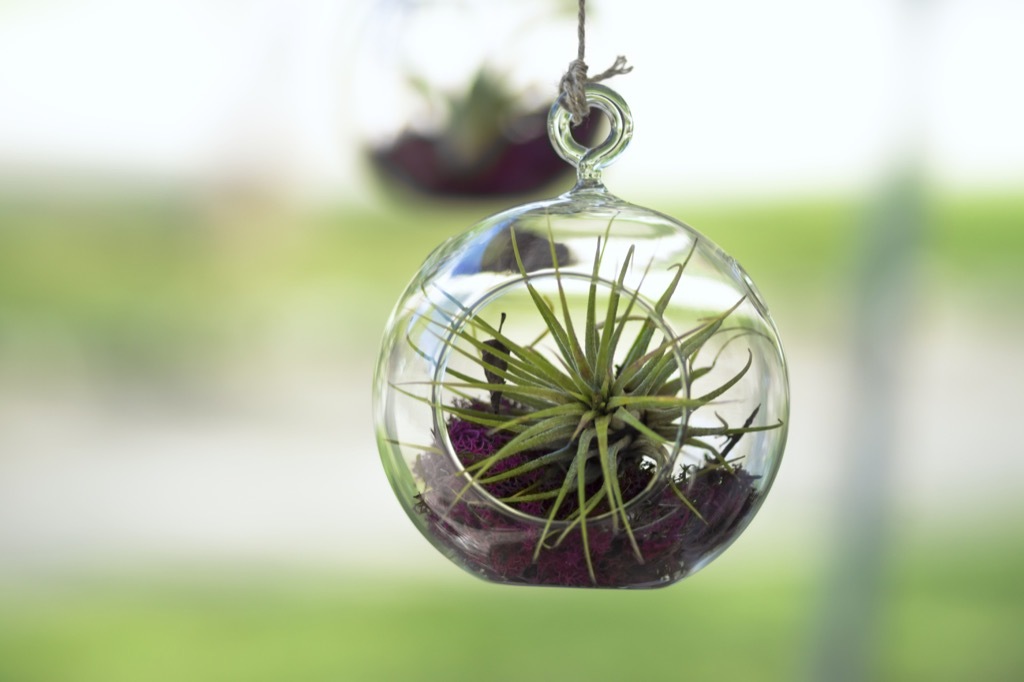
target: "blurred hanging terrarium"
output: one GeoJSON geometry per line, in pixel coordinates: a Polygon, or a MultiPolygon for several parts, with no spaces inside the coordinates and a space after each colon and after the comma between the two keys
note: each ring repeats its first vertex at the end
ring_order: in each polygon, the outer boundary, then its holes
{"type": "MultiPolygon", "coordinates": [[[[497,3],[492,0],[386,0],[380,3],[357,70],[357,102],[366,107],[360,114],[369,165],[382,180],[426,196],[482,198],[528,194],[551,184],[569,170],[549,145],[546,129],[547,111],[550,105],[549,60],[543,50],[558,44],[550,38],[575,18],[576,3],[563,0],[526,0],[514,3],[497,3]]],[[[575,135],[586,144],[596,141],[599,120],[580,126],[575,135]]]]}
{"type": "Polygon", "coordinates": [[[635,588],[665,586],[692,574],[717,556],[743,531],[763,502],[781,462],[788,422],[788,385],[781,345],[763,299],[740,266],[699,232],[669,217],[626,202],[605,190],[600,171],[617,158],[632,136],[632,117],[624,101],[610,89],[593,83],[575,91],[577,104],[598,109],[610,120],[610,136],[593,149],[578,143],[570,133],[571,101],[565,93],[549,112],[549,135],[558,154],[577,168],[577,186],[557,198],[516,207],[486,219],[432,252],[401,298],[388,324],[375,376],[375,423],[383,464],[397,496],[418,529],[453,562],[481,578],[508,584],[635,588]]]}

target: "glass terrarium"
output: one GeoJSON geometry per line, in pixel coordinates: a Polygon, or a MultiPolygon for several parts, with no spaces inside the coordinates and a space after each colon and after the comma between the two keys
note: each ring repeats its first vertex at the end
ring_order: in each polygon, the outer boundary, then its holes
{"type": "Polygon", "coordinates": [[[600,183],[600,172],[628,142],[632,124],[627,106],[612,90],[589,85],[588,101],[609,116],[612,132],[604,143],[590,150],[571,139],[567,113],[558,103],[551,112],[550,133],[558,153],[578,166],[579,182],[573,190],[555,199],[520,206],[491,217],[434,250],[406,290],[388,323],[375,378],[375,415],[378,441],[387,475],[402,505],[423,535],[456,564],[483,579],[510,584],[642,588],[668,585],[694,573],[718,555],[744,530],[764,500],[780,464],[788,421],[788,388],[785,363],[777,333],[761,295],[739,264],[701,234],[672,218],[618,199],[600,183]]]}
{"type": "MultiPolygon", "coordinates": [[[[556,84],[550,81],[550,64],[563,60],[564,37],[574,35],[577,5],[574,0],[523,0],[513,3],[497,3],[492,0],[379,0],[369,20],[355,64],[353,104],[369,167],[390,187],[402,187],[421,196],[479,198],[523,195],[544,188],[569,170],[548,144],[546,123],[551,94],[556,84]]],[[[578,129],[575,136],[583,142],[596,142],[597,120],[578,129]]]]}

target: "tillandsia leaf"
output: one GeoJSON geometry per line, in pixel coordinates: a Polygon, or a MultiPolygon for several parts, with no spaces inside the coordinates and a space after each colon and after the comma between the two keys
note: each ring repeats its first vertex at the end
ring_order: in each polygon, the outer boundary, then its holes
{"type": "Polygon", "coordinates": [[[645,560],[636,540],[626,509],[626,502],[623,497],[618,475],[619,461],[618,457],[621,450],[620,444],[615,444],[609,448],[609,468],[613,473],[609,490],[609,498],[613,500],[613,508],[618,510],[628,539],[638,563],[643,564],[645,560]]]}
{"type": "MultiPolygon", "coordinates": [[[[553,364],[540,354],[530,349],[525,349],[504,336],[496,329],[477,316],[473,315],[459,300],[441,287],[434,285],[435,289],[456,306],[464,314],[469,316],[469,320],[472,325],[479,328],[500,341],[512,351],[525,359],[528,364],[520,362],[520,367],[529,373],[531,364],[534,369],[543,369],[552,380],[557,381],[564,376],[553,364]]],[[[460,337],[473,344],[484,344],[470,334],[460,334],[460,337]]],[[[450,344],[449,340],[437,336],[446,345],[450,344]]],[[[568,377],[571,384],[573,377],[568,377]]],[[[446,328],[446,325],[438,325],[446,328]]],[[[453,347],[458,349],[458,345],[453,347]]]]}
{"type": "Polygon", "coordinates": [[[423,445],[395,439],[387,439],[384,441],[391,445],[412,449],[426,453],[444,455],[445,451],[436,445],[423,445]]]}
{"type": "Polygon", "coordinates": [[[602,324],[596,319],[597,286],[600,281],[600,270],[603,263],[607,246],[610,240],[611,227],[620,213],[616,212],[609,221],[602,236],[596,239],[594,260],[589,282],[587,302],[587,308],[586,343],[588,360],[593,367],[597,368],[598,340],[597,332],[602,324]]]}
{"type": "Polygon", "coordinates": [[[677,391],[666,391],[665,386],[670,377],[678,373],[679,369],[674,355],[669,348],[665,353],[648,363],[645,368],[650,370],[638,372],[636,379],[640,380],[639,384],[632,393],[659,395],[679,393],[677,391]]]}
{"type": "MultiPolygon", "coordinates": [[[[618,215],[617,211],[604,227],[604,236],[597,239],[596,252],[594,258],[594,267],[590,275],[590,286],[587,292],[587,347],[588,355],[591,359],[591,363],[598,372],[603,371],[604,367],[598,358],[600,351],[600,342],[597,332],[602,326],[597,320],[597,286],[600,281],[601,265],[604,261],[604,254],[608,247],[611,235],[611,227],[618,215]]],[[[605,316],[604,322],[615,317],[605,316]]]]}
{"type": "Polygon", "coordinates": [[[523,265],[516,239],[514,226],[511,230],[512,244],[515,258],[525,285],[538,311],[541,315],[546,325],[551,331],[552,336],[564,359],[573,365],[573,355],[567,333],[543,298],[530,281],[530,275],[523,265]]]}
{"type": "Polygon", "coordinates": [[[611,398],[607,403],[609,409],[627,407],[643,409],[660,408],[695,408],[705,404],[698,399],[670,396],[628,395],[611,398]]]}
{"type": "Polygon", "coordinates": [[[583,416],[586,412],[585,408],[580,402],[572,402],[539,410],[535,412],[528,412],[506,421],[499,427],[492,430],[492,434],[515,427],[532,420],[537,421],[554,417],[568,417],[568,421],[573,424],[577,423],[577,417],[583,416]]]}
{"type": "Polygon", "coordinates": [[[722,324],[728,316],[737,310],[742,303],[746,300],[746,296],[739,299],[734,305],[722,313],[709,319],[705,325],[699,329],[696,333],[681,344],[679,351],[681,356],[688,358],[696,354],[711,337],[718,332],[722,324]]]}
{"type": "MultiPolygon", "coordinates": [[[[522,346],[505,337],[481,320],[470,320],[471,324],[478,326],[486,332],[494,334],[509,351],[504,354],[495,351],[497,355],[508,361],[511,368],[516,371],[547,379],[552,383],[570,391],[585,390],[586,386],[572,371],[563,372],[543,355],[530,346],[522,346]]],[[[482,345],[482,343],[470,335],[466,336],[468,342],[474,345],[482,345]]],[[[478,363],[479,359],[473,358],[478,363]]]]}
{"type": "Polygon", "coordinates": [[[510,371],[508,379],[524,383],[529,382],[531,378],[543,381],[545,385],[564,392],[575,397],[581,395],[585,388],[569,371],[564,372],[554,365],[545,365],[546,360],[535,350],[523,348],[513,350],[521,359],[510,363],[510,371]],[[525,368],[532,365],[538,369],[530,374],[525,368]]]}
{"type": "Polygon", "coordinates": [[[624,408],[618,408],[613,416],[620,419],[634,428],[649,440],[657,444],[671,444],[671,440],[662,436],[651,429],[633,414],[624,408]]]}
{"type": "MultiPolygon", "coordinates": [[[[669,266],[676,269],[674,277],[655,305],[655,311],[659,316],[663,314],[671,300],[680,281],[681,277],[693,254],[696,247],[696,239],[683,263],[669,266]]],[[[629,365],[646,352],[656,328],[654,320],[648,319],[638,334],[625,359],[624,365],[629,365]]]]}
{"type": "Polygon", "coordinates": [[[567,516],[568,525],[559,532],[552,546],[556,547],[560,546],[573,530],[580,526],[586,515],[593,511],[607,497],[607,491],[603,487],[588,499],[585,506],[575,510],[567,516]]]}
{"type": "MultiPolygon", "coordinates": [[[[454,397],[460,399],[464,405],[472,405],[478,403],[479,397],[471,394],[467,392],[456,389],[447,389],[454,397]]],[[[479,412],[490,415],[490,419],[501,418],[493,412],[480,410],[479,412]]],[[[534,406],[521,401],[520,407],[526,409],[534,406]]],[[[432,401],[430,401],[431,406],[438,406],[432,401]]],[[[443,411],[445,409],[443,404],[440,405],[443,411]]]]}
{"type": "MultiPolygon", "coordinates": [[[[478,378],[453,369],[449,369],[445,371],[455,379],[480,390],[493,390],[493,386],[512,385],[544,391],[553,392],[552,394],[569,395],[574,395],[560,386],[552,385],[533,376],[524,376],[515,371],[506,371],[501,373],[504,380],[495,384],[491,384],[478,378]]],[[[480,365],[486,371],[488,367],[487,365],[480,365]]],[[[455,386],[448,382],[447,386],[455,386]]],[[[534,408],[537,404],[530,403],[534,408]]],[[[547,403],[551,400],[546,398],[547,403]]]]}
{"type": "MultiPolygon", "coordinates": [[[[449,346],[458,353],[484,368],[485,372],[489,371],[508,380],[513,372],[517,372],[527,377],[533,377],[540,380],[547,380],[554,385],[562,385],[551,375],[537,370],[537,368],[521,360],[516,360],[511,353],[515,348],[514,344],[510,345],[502,338],[497,340],[501,345],[491,345],[460,329],[455,335],[482,352],[479,357],[455,344],[435,332],[429,332],[439,340],[449,346]],[[504,368],[499,365],[490,364],[483,357],[484,353],[505,363],[504,368]]],[[[569,383],[570,389],[573,384],[569,383]]]]}
{"type": "Polygon", "coordinates": [[[763,332],[758,330],[740,327],[724,329],[719,330],[719,334],[727,332],[737,331],[738,333],[729,338],[726,342],[721,345],[716,352],[710,366],[715,366],[723,352],[734,342],[742,338],[749,336],[758,336],[770,341],[770,337],[763,332]]]}
{"type": "MultiPolygon", "coordinates": [[[[537,388],[544,388],[557,391],[558,387],[552,386],[545,382],[540,381],[533,377],[524,377],[516,376],[506,371],[502,376],[506,381],[513,380],[525,386],[531,386],[537,388]]],[[[445,372],[461,382],[469,384],[488,383],[482,382],[477,378],[452,368],[447,368],[445,372]]],[[[444,382],[439,382],[445,385],[444,382]]]]}
{"type": "Polygon", "coordinates": [[[729,428],[723,427],[702,427],[690,426],[688,432],[689,437],[712,436],[726,436],[741,435],[756,432],[773,430],[782,426],[782,422],[780,421],[774,424],[759,426],[753,426],[729,428]]]}
{"type": "MultiPolygon", "coordinates": [[[[578,387],[569,376],[562,372],[535,351],[521,347],[511,342],[506,343],[502,337],[502,342],[509,351],[487,346],[470,334],[460,332],[459,336],[481,350],[487,350],[508,363],[504,371],[499,367],[485,363],[482,358],[475,355],[456,345],[451,345],[453,350],[477,364],[503,377],[508,381],[514,380],[518,382],[559,389],[573,395],[578,395],[577,391],[578,387]],[[517,359],[510,353],[517,353],[522,359],[517,359]]],[[[447,340],[436,334],[438,339],[447,344],[447,340]]]]}
{"type": "Polygon", "coordinates": [[[604,415],[599,417],[595,421],[595,427],[597,439],[599,458],[599,463],[601,468],[603,480],[603,485],[609,492],[609,498],[613,513],[613,527],[617,529],[617,522],[615,519],[616,506],[618,501],[615,496],[611,491],[611,480],[617,472],[613,471],[610,466],[608,432],[611,419],[611,415],[604,415]]]}
{"type": "Polygon", "coordinates": [[[658,347],[627,365],[623,365],[616,378],[612,390],[613,394],[620,394],[628,386],[632,386],[637,380],[641,380],[654,369],[650,364],[652,360],[663,355],[679,342],[698,331],[702,327],[697,327],[673,338],[664,340],[658,347]]]}
{"type": "Polygon", "coordinates": [[[444,408],[445,412],[471,422],[484,426],[491,426],[497,428],[505,425],[505,420],[493,413],[452,406],[444,408]]]}
{"type": "MultiPolygon", "coordinates": [[[[456,389],[477,389],[490,392],[501,391],[511,396],[540,399],[550,404],[563,404],[575,397],[555,389],[543,388],[532,386],[525,386],[509,383],[501,383],[470,382],[466,383],[444,383],[445,388],[456,389]]],[[[420,382],[424,384],[433,382],[420,382]]]]}
{"type": "Polygon", "coordinates": [[[678,353],[685,358],[690,358],[715,334],[726,317],[736,310],[745,299],[744,296],[728,310],[698,326],[693,328],[674,338],[665,341],[652,351],[622,368],[616,381],[616,386],[618,390],[653,370],[649,361],[668,350],[672,346],[678,344],[678,353]]]}
{"type": "MultiPolygon", "coordinates": [[[[510,495],[500,499],[503,501],[513,502],[520,501],[530,501],[519,499],[522,497],[528,495],[547,495],[552,492],[558,492],[556,491],[545,491],[542,493],[537,493],[536,490],[540,487],[543,482],[541,479],[537,479],[523,488],[510,495]]],[[[543,499],[550,499],[548,498],[540,498],[543,499]]]]}
{"type": "Polygon", "coordinates": [[[696,507],[679,489],[675,481],[670,481],[670,486],[673,492],[680,501],[699,519],[707,525],[707,521],[696,507]]]}
{"type": "Polygon", "coordinates": [[[407,342],[415,353],[428,363],[428,365],[432,365],[436,363],[437,359],[431,357],[416,344],[413,340],[410,331],[405,337],[407,342]]]}
{"type": "Polygon", "coordinates": [[[753,361],[752,353],[748,349],[748,359],[743,368],[735,375],[719,387],[707,393],[698,399],[703,403],[708,403],[720,396],[741,380],[744,375],[749,371],[753,361]]]}
{"type": "Polygon", "coordinates": [[[509,470],[487,477],[474,479],[481,484],[490,484],[517,477],[517,476],[537,470],[553,464],[571,461],[576,456],[570,447],[565,447],[542,456],[531,460],[524,464],[509,470]]]}
{"type": "MultiPolygon", "coordinates": [[[[462,384],[434,381],[408,382],[401,384],[392,384],[396,386],[411,386],[424,385],[442,387],[454,396],[471,403],[479,399],[479,395],[474,395],[465,390],[487,391],[498,385],[475,381],[468,377],[456,371],[448,371],[454,376],[458,374],[457,378],[471,379],[462,384]]],[[[527,385],[519,391],[516,399],[519,406],[511,408],[505,412],[515,415],[519,414],[526,409],[543,409],[553,404],[550,396],[563,395],[556,390],[543,387],[534,387],[527,385]],[[547,392],[549,394],[538,394],[530,391],[547,392]]],[[[493,412],[484,412],[476,409],[476,413],[482,415],[482,419],[491,419],[500,418],[493,412]]],[[[432,400],[423,398],[430,406],[435,406],[432,400]]],[[[441,409],[448,410],[443,404],[441,409]]]]}
{"type": "Polygon", "coordinates": [[[503,431],[508,431],[514,434],[524,433],[531,429],[543,427],[550,429],[563,428],[569,432],[567,433],[572,433],[577,423],[577,419],[575,414],[569,414],[565,415],[555,415],[544,418],[527,420],[510,426],[506,424],[492,428],[488,433],[492,435],[499,433],[503,431]]]}
{"type": "MultiPolygon", "coordinates": [[[[648,322],[650,318],[646,315],[640,316],[632,316],[632,311],[638,299],[653,262],[653,259],[649,261],[642,274],[640,280],[630,294],[626,308],[622,315],[614,319],[613,322],[615,328],[611,343],[612,349],[617,349],[623,333],[629,321],[640,321],[644,323],[648,322]]],[[[624,280],[619,282],[619,287],[623,286],[624,280]]]]}
{"type": "MultiPolygon", "coordinates": [[[[585,396],[588,392],[588,387],[563,359],[559,357],[558,360],[563,366],[565,370],[564,372],[553,366],[553,371],[564,377],[567,384],[563,389],[575,396],[585,396]]],[[[537,351],[533,349],[524,349],[523,356],[526,362],[542,361],[546,362],[546,359],[537,351]]]]}
{"type": "MultiPolygon", "coordinates": [[[[713,370],[715,365],[713,364],[706,367],[695,368],[690,370],[688,374],[689,383],[692,384],[713,370]]],[[[678,380],[680,384],[676,389],[677,391],[681,389],[681,380],[678,380]]]]}
{"type": "Polygon", "coordinates": [[[659,369],[668,366],[671,372],[676,371],[672,363],[673,359],[672,346],[671,342],[664,342],[642,358],[642,363],[637,366],[626,367],[625,370],[628,381],[622,382],[616,381],[616,386],[621,385],[628,393],[647,393],[658,392],[651,390],[660,374],[659,369]]]}
{"type": "Polygon", "coordinates": [[[596,302],[602,251],[602,240],[600,236],[596,241],[596,251],[588,290],[585,338],[587,358],[591,366],[597,367],[597,352],[598,348],[597,337],[596,302]]]}
{"type": "MultiPolygon", "coordinates": [[[[723,460],[735,446],[739,441],[743,434],[735,434],[730,437],[726,445],[722,450],[721,457],[723,460]]],[[[742,428],[745,429],[750,429],[753,422],[760,410],[761,405],[758,405],[752,412],[745,421],[742,428]]]]}
{"type": "Polygon", "coordinates": [[[618,528],[618,519],[621,518],[622,523],[638,561],[643,564],[643,557],[639,549],[625,510],[625,504],[618,481],[618,463],[617,454],[622,444],[616,444],[609,446],[608,433],[611,417],[603,416],[594,421],[598,443],[599,458],[603,475],[603,487],[607,492],[614,530],[618,528]]]}
{"type": "MultiPolygon", "coordinates": [[[[612,344],[614,333],[614,325],[606,324],[603,329],[599,341],[597,365],[598,371],[606,378],[615,374],[612,365],[615,349],[612,344]]],[[[605,320],[614,320],[617,316],[618,306],[624,282],[636,248],[631,245],[628,249],[615,284],[611,289],[608,302],[605,320]]]]}
{"type": "Polygon", "coordinates": [[[543,422],[518,434],[495,453],[478,463],[465,467],[465,472],[470,479],[462,489],[457,494],[453,503],[458,503],[469,489],[483,477],[494,466],[499,462],[522,452],[541,448],[554,442],[564,441],[565,437],[571,432],[571,427],[557,426],[552,427],[543,422]]]}
{"type": "Polygon", "coordinates": [[[662,410],[648,409],[642,411],[643,421],[650,429],[670,444],[681,441],[681,434],[685,435],[689,419],[688,414],[680,418],[680,411],[676,409],[662,410]]]}
{"type": "Polygon", "coordinates": [[[734,467],[726,460],[722,452],[717,449],[707,442],[697,438],[690,438],[688,437],[685,442],[686,445],[704,450],[709,453],[716,462],[731,473],[734,471],[734,467]]]}
{"type": "Polygon", "coordinates": [[[586,519],[588,511],[586,505],[586,487],[585,476],[578,472],[577,475],[577,487],[579,518],[580,531],[585,560],[590,578],[592,583],[596,584],[596,579],[590,550],[586,519]]]}
{"type": "MultiPolygon", "coordinates": [[[[466,410],[468,420],[470,411],[474,415],[470,420],[483,425],[494,425],[505,422],[493,413],[466,410]]],[[[432,408],[436,408],[436,403],[431,399],[411,392],[404,389],[401,384],[389,383],[390,387],[397,392],[416,401],[424,404],[432,408]]],[[[448,412],[455,413],[463,411],[462,409],[454,406],[443,406],[443,409],[448,412]]],[[[457,394],[461,398],[469,399],[469,397],[461,394],[457,394]]]]}
{"type": "Polygon", "coordinates": [[[555,490],[549,490],[551,491],[535,492],[517,493],[511,496],[499,498],[501,502],[508,504],[543,501],[550,500],[557,497],[559,491],[555,490]]]}
{"type": "Polygon", "coordinates": [[[548,226],[548,239],[552,256],[558,293],[570,348],[572,352],[575,365],[578,369],[582,380],[586,382],[592,381],[593,370],[584,351],[579,342],[572,320],[567,299],[562,281],[560,269],[555,252],[555,243],[551,228],[549,215],[548,226]]]}
{"type": "MultiPolygon", "coordinates": [[[[473,387],[478,391],[475,395],[460,389],[459,385],[453,383],[437,382],[429,382],[444,388],[455,396],[461,398],[469,403],[479,400],[479,392],[487,390],[487,384],[480,383],[467,376],[455,371],[449,371],[454,377],[463,380],[468,380],[466,384],[473,387]]],[[[501,415],[510,415],[515,416],[530,410],[544,409],[551,405],[551,401],[543,398],[539,398],[526,395],[520,395],[516,397],[516,402],[510,406],[506,402],[506,408],[501,411],[501,415]]],[[[492,411],[486,413],[492,418],[497,417],[499,413],[492,411]]],[[[442,409],[447,409],[442,405],[442,409]]]]}
{"type": "Polygon", "coordinates": [[[565,440],[572,432],[572,426],[559,423],[551,424],[549,419],[528,428],[514,437],[495,453],[479,463],[466,468],[468,472],[479,469],[475,475],[481,477],[498,462],[514,455],[565,440]]]}
{"type": "MultiPolygon", "coordinates": [[[[680,282],[682,275],[689,263],[696,249],[697,242],[695,239],[683,263],[669,266],[676,269],[675,275],[655,305],[655,310],[658,316],[662,315],[667,308],[680,282]]],[[[654,321],[648,318],[645,322],[625,360],[623,365],[629,365],[646,352],[656,328],[654,321]]]]}
{"type": "MultiPolygon", "coordinates": [[[[496,351],[482,351],[481,358],[484,368],[484,374],[488,383],[497,384],[504,384],[506,380],[504,373],[508,366],[508,361],[495,354],[508,355],[509,348],[498,339],[490,339],[482,343],[496,351]],[[494,367],[498,372],[493,371],[488,367],[494,367]]],[[[502,391],[491,390],[491,401],[494,412],[498,413],[501,402],[502,391]]],[[[506,314],[502,311],[499,326],[500,333],[506,319],[506,314]]]]}
{"type": "Polygon", "coordinates": [[[593,421],[597,416],[597,412],[593,410],[588,410],[581,415],[580,420],[570,440],[575,440],[593,421]]]}
{"type": "Polygon", "coordinates": [[[566,473],[561,486],[550,511],[533,554],[533,562],[537,560],[554,521],[568,492],[572,487],[578,477],[582,481],[579,471],[580,467],[585,465],[590,453],[590,444],[594,436],[594,430],[587,430],[582,435],[579,441],[576,455],[572,460],[566,473]]]}

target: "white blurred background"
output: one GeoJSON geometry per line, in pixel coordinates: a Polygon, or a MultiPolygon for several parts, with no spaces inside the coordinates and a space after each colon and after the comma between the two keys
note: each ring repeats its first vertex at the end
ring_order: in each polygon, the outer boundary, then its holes
{"type": "MultiPolygon", "coordinates": [[[[637,69],[614,83],[632,105],[638,123],[628,170],[615,174],[616,188],[626,197],[800,194],[861,189],[876,179],[909,100],[926,146],[929,174],[947,186],[962,188],[1019,187],[1024,177],[1024,94],[1016,84],[1024,49],[1018,38],[1024,23],[1024,6],[1012,0],[897,0],[680,3],[639,0],[628,3],[592,3],[588,58],[592,73],[602,70],[621,52],[637,69]]],[[[0,168],[11,179],[52,183],[54,174],[190,184],[252,182],[314,198],[362,198],[366,190],[357,173],[358,133],[353,120],[353,72],[360,70],[359,36],[374,33],[374,4],[356,0],[312,1],[128,2],[41,0],[3,3],[0,11],[0,168]]],[[[544,51],[565,56],[549,65],[551,91],[576,49],[572,33],[544,51]]],[[[438,36],[439,49],[458,51],[465,36],[438,36]]]]}

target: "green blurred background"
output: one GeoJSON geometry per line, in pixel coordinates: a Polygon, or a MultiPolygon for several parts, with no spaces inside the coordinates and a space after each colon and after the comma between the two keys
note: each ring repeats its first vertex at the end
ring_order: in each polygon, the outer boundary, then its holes
{"type": "MultiPolygon", "coordinates": [[[[392,304],[433,246],[511,202],[427,202],[383,186],[359,161],[360,133],[351,113],[359,38],[378,10],[363,2],[115,3],[0,3],[0,681],[493,679],[763,679],[1006,680],[1023,678],[1024,572],[1024,457],[1014,430],[1021,404],[1024,260],[1024,94],[1008,86],[1024,56],[1011,27],[1024,25],[1024,11],[1008,3],[837,3],[829,10],[804,2],[677,9],[672,25],[689,39],[668,55],[649,18],[666,5],[638,0],[627,8],[595,3],[592,66],[621,50],[638,65],[619,85],[637,114],[637,141],[606,179],[617,194],[693,224],[745,265],[771,305],[789,357],[793,403],[790,442],[776,487],[745,535],[708,569],[674,587],[643,593],[495,587],[466,576],[435,552],[404,517],[378,464],[368,398],[378,342],[392,304]],[[910,76],[886,85],[885,74],[905,68],[910,76]],[[907,83],[922,91],[903,102],[907,83]]],[[[575,50],[572,34],[552,69],[552,83],[575,50]]]]}

